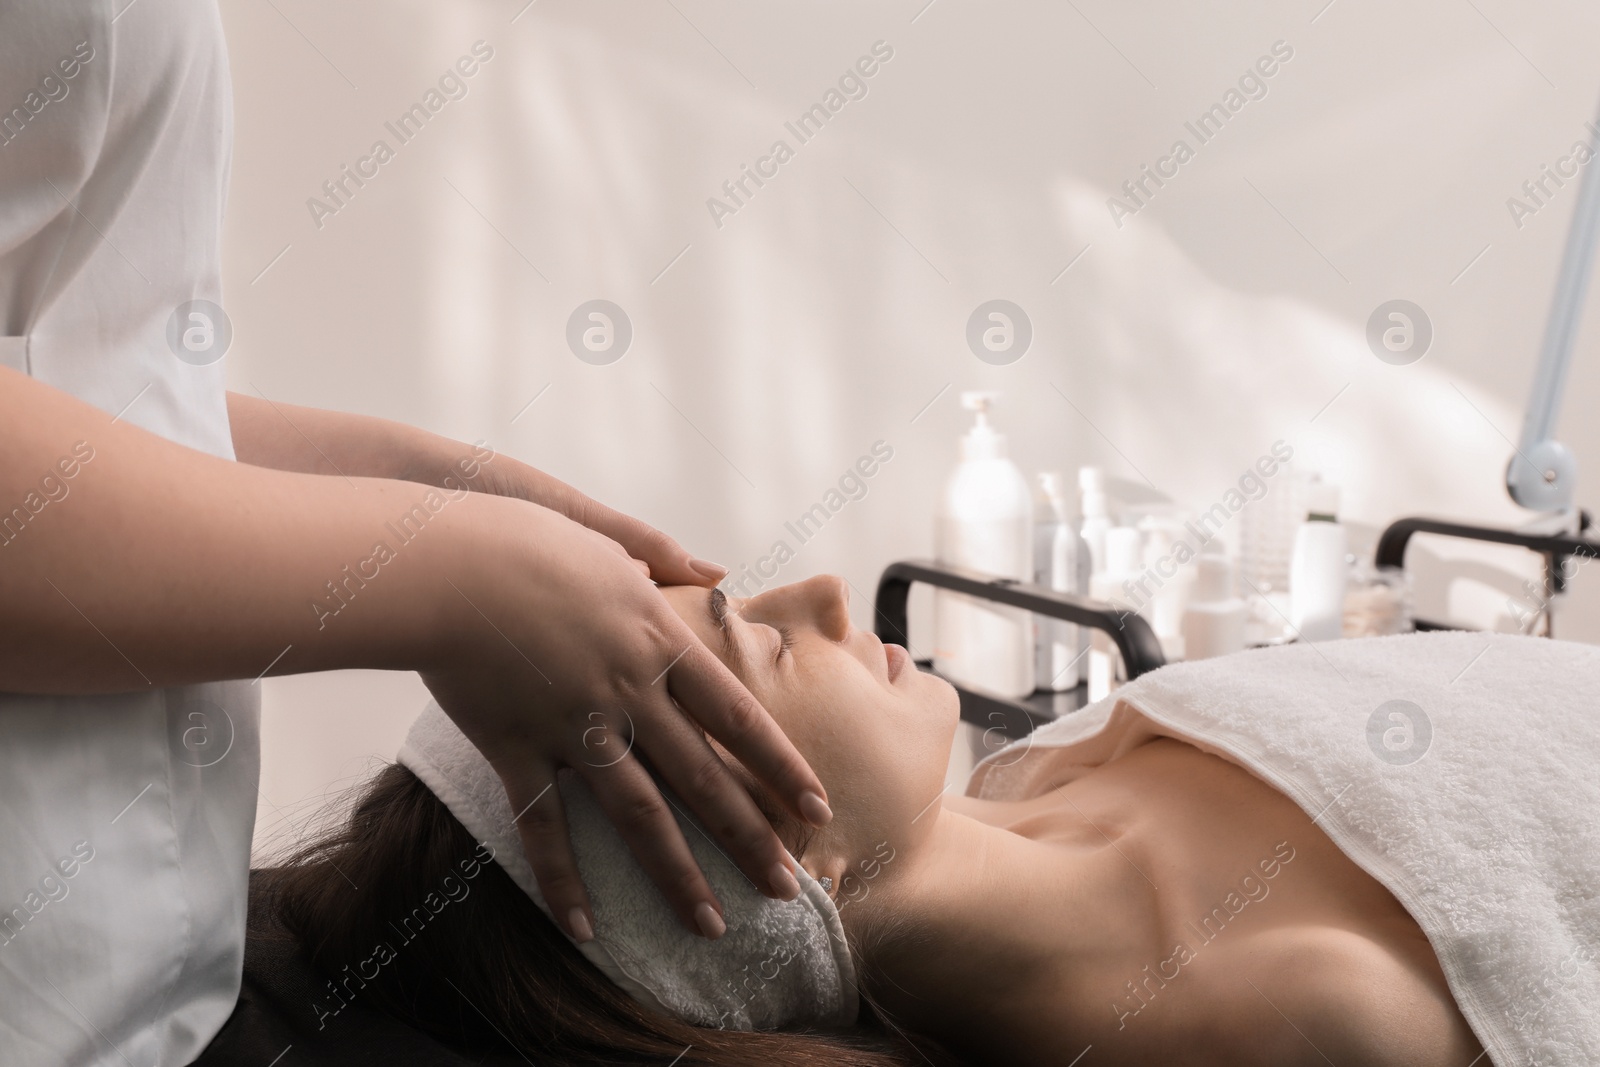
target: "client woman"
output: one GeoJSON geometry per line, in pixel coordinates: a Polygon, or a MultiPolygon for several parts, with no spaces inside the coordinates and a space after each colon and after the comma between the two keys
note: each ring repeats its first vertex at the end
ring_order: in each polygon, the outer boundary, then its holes
{"type": "MultiPolygon", "coordinates": [[[[296,1063],[315,1063],[318,1041],[375,1008],[473,1059],[546,1064],[1078,1064],[1165,1064],[1467,1067],[1483,1055],[1420,928],[1394,898],[1346,857],[1296,804],[1236,765],[1170,738],[1150,741],[1063,786],[1015,803],[940,796],[958,716],[951,687],[914,667],[906,651],[850,626],[844,581],[823,576],[738,601],[701,588],[667,588],[668,600],[773,715],[825,783],[837,817],[824,830],[806,830],[765,804],[790,853],[836,902],[869,1022],[845,1033],[761,1033],[694,1027],[641,1006],[591,966],[410,769],[391,765],[367,785],[343,830],[302,850],[290,864],[256,875],[251,965],[289,945],[317,967],[292,1037],[296,1063]],[[1172,961],[1175,929],[1237,891],[1243,871],[1250,903],[1205,950],[1172,961]],[[465,890],[380,967],[368,959],[451,876],[465,890]],[[365,961],[362,983],[327,986],[365,961]]],[[[249,1025],[236,1016],[200,1064],[238,1062],[249,1025]]],[[[261,984],[247,965],[244,1012],[261,984]]]]}

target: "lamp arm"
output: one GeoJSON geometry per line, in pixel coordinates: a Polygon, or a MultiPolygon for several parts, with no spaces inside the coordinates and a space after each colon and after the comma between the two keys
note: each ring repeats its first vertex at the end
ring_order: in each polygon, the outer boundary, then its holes
{"type": "MultiPolygon", "coordinates": [[[[1591,276],[1597,236],[1600,236],[1600,158],[1591,158],[1584,171],[1548,317],[1536,374],[1525,412],[1520,442],[1505,471],[1507,491],[1517,504],[1540,511],[1568,511],[1573,505],[1577,460],[1554,436],[1559,410],[1591,276]]],[[[1600,119],[1587,125],[1594,138],[1590,148],[1600,155],[1600,119]]]]}

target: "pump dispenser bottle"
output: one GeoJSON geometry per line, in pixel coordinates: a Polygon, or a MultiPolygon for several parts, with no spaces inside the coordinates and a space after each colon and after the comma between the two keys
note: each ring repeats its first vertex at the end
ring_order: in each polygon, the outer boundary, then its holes
{"type": "MultiPolygon", "coordinates": [[[[939,561],[1025,582],[1034,579],[1032,494],[1026,479],[1007,455],[1006,439],[989,422],[988,413],[997,393],[974,391],[961,394],[962,408],[975,413],[975,424],[960,441],[960,460],[944,486],[936,527],[936,554],[939,561]]],[[[1009,697],[1025,696],[1033,692],[1035,672],[1031,615],[1024,611],[981,601],[939,589],[935,594],[935,667],[941,674],[963,685],[1009,697]]]]}
{"type": "Polygon", "coordinates": [[[1343,608],[1348,579],[1348,546],[1346,532],[1337,517],[1339,498],[1338,488],[1314,476],[1307,493],[1308,515],[1296,534],[1290,569],[1290,621],[1301,640],[1310,642],[1336,639],[1342,636],[1343,608]]]}

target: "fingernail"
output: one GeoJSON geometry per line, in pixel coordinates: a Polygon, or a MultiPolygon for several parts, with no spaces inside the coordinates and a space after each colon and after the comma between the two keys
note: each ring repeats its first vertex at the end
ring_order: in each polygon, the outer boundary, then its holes
{"type": "Polygon", "coordinates": [[[801,888],[797,880],[786,864],[780,862],[774,863],[769,876],[769,881],[771,886],[783,901],[792,901],[800,895],[801,888]]]}
{"type": "Polygon", "coordinates": [[[714,582],[720,581],[729,574],[728,568],[709,561],[698,559],[691,559],[689,566],[697,573],[714,582]]]}
{"type": "Polygon", "coordinates": [[[592,925],[584,909],[575,906],[569,913],[569,927],[572,939],[581,944],[593,940],[594,936],[592,925]]]}
{"type": "Polygon", "coordinates": [[[814,826],[819,827],[827,825],[833,819],[833,812],[825,800],[819,795],[811,790],[801,794],[799,801],[799,810],[803,817],[814,826]]]}
{"type": "Polygon", "coordinates": [[[696,907],[694,914],[697,926],[703,935],[710,940],[715,940],[721,937],[726,931],[726,924],[713,906],[708,902],[701,901],[696,907]]]}

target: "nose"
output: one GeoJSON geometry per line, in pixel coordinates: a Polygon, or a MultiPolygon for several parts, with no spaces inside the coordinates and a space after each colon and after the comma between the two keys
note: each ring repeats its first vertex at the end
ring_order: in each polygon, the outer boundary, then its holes
{"type": "Polygon", "coordinates": [[[849,608],[849,585],[842,577],[831,575],[818,575],[800,584],[804,589],[808,607],[819,631],[833,641],[844,641],[851,631],[849,608]]]}
{"type": "Polygon", "coordinates": [[[751,617],[774,623],[782,622],[812,626],[828,640],[843,642],[851,632],[849,612],[849,585],[842,577],[829,575],[821,575],[764,593],[749,603],[751,617]]]}

